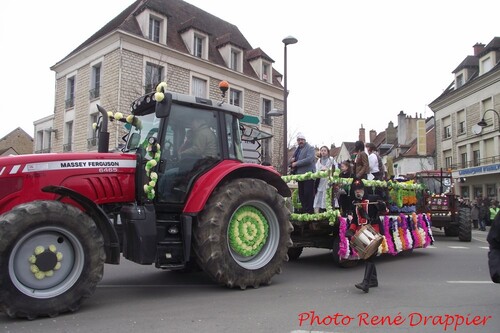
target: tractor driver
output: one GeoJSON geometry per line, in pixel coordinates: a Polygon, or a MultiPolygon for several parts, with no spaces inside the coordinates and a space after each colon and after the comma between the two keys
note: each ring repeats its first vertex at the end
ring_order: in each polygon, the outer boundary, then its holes
{"type": "Polygon", "coordinates": [[[190,130],[192,137],[190,140],[191,141],[189,146],[181,151],[180,152],[180,157],[183,158],[187,156],[195,156],[200,158],[207,157],[217,157],[218,153],[217,144],[217,139],[214,133],[203,119],[201,119],[198,117],[194,117],[191,122],[191,130],[190,130]]]}

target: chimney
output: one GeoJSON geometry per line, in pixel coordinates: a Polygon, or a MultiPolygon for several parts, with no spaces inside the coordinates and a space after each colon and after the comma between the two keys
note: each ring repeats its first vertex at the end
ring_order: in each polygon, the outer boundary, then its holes
{"type": "Polygon", "coordinates": [[[473,47],[474,51],[474,56],[478,56],[484,49],[485,48],[485,44],[480,43],[476,43],[473,47]]]}
{"type": "Polygon", "coordinates": [[[372,143],[373,143],[377,135],[377,132],[374,130],[370,130],[369,135],[371,144],[372,143]]]}
{"type": "Polygon", "coordinates": [[[386,141],[385,143],[389,144],[393,144],[396,142],[397,138],[397,130],[395,129],[392,121],[390,121],[387,128],[386,129],[386,141]]]}
{"type": "Polygon", "coordinates": [[[426,131],[426,127],[425,120],[423,119],[419,119],[416,124],[417,128],[417,155],[422,156],[426,156],[427,152],[426,131]]]}
{"type": "Polygon", "coordinates": [[[359,130],[359,141],[363,141],[361,142],[366,143],[365,136],[365,128],[364,130],[362,123],[361,126],[359,130]]]}

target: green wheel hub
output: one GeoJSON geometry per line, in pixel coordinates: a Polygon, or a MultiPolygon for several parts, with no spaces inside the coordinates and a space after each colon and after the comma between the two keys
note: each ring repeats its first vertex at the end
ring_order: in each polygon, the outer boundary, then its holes
{"type": "Polygon", "coordinates": [[[228,229],[229,244],[232,250],[239,255],[245,257],[251,257],[258,254],[267,241],[269,233],[269,225],[267,220],[260,210],[252,206],[242,206],[234,213],[230,222],[228,229]]]}

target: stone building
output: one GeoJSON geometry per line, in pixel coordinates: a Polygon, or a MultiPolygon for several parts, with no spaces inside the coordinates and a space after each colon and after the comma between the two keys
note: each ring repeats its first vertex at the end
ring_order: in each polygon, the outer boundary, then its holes
{"type": "Polygon", "coordinates": [[[17,128],[0,139],[0,156],[9,155],[14,155],[29,154],[33,153],[33,138],[22,129],[19,127],[17,128]]]}
{"type": "Polygon", "coordinates": [[[429,106],[435,114],[436,123],[437,167],[452,171],[455,182],[455,192],[467,199],[473,199],[481,197],[499,200],[500,194],[500,37],[495,37],[487,44],[476,43],[473,47],[473,55],[468,56],[453,70],[454,78],[450,85],[429,106]]]}
{"type": "MultiPolygon", "coordinates": [[[[241,107],[246,115],[258,119],[258,128],[275,136],[262,142],[262,158],[279,166],[283,118],[272,118],[267,114],[273,109],[283,109],[283,98],[282,75],[273,68],[273,59],[259,48],[253,48],[235,25],[220,19],[182,0],[137,0],[51,68],[56,74],[55,109],[52,122],[41,121],[39,128],[35,125],[36,138],[42,138],[51,145],[50,150],[54,152],[92,151],[97,149],[96,134],[92,127],[99,115],[96,107],[97,103],[108,111],[128,114],[132,100],[155,89],[159,82],[165,81],[171,91],[219,100],[221,95],[217,85],[224,79],[231,85],[225,97],[227,102],[241,107]]],[[[118,121],[110,125],[110,150],[120,146],[124,132],[118,121]]],[[[46,151],[46,145],[38,143],[36,151],[46,151]]]]}

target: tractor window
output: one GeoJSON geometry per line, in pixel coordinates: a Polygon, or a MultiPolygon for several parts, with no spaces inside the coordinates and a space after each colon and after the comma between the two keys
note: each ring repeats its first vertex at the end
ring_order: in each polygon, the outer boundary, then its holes
{"type": "Polygon", "coordinates": [[[439,177],[423,177],[418,181],[423,184],[424,184],[426,188],[430,193],[435,194],[442,194],[449,193],[451,190],[451,183],[450,178],[442,178],[442,182],[439,177]]]}
{"type": "Polygon", "coordinates": [[[189,190],[197,177],[220,161],[221,155],[219,132],[217,125],[217,113],[206,109],[195,109],[187,105],[173,104],[167,123],[165,135],[161,143],[162,155],[161,153],[162,167],[159,173],[158,190],[158,200],[163,202],[182,203],[186,198],[189,190]]]}
{"type": "Polygon", "coordinates": [[[229,154],[229,158],[238,160],[243,161],[243,157],[241,139],[241,134],[239,122],[237,118],[229,114],[225,114],[225,118],[227,138],[228,142],[229,154]]]}
{"type": "Polygon", "coordinates": [[[156,118],[154,113],[151,113],[144,116],[137,117],[134,125],[126,124],[125,127],[130,129],[129,136],[128,134],[127,149],[130,150],[136,150],[140,147],[146,149],[148,144],[148,139],[151,137],[157,137],[160,120],[156,118]]]}

